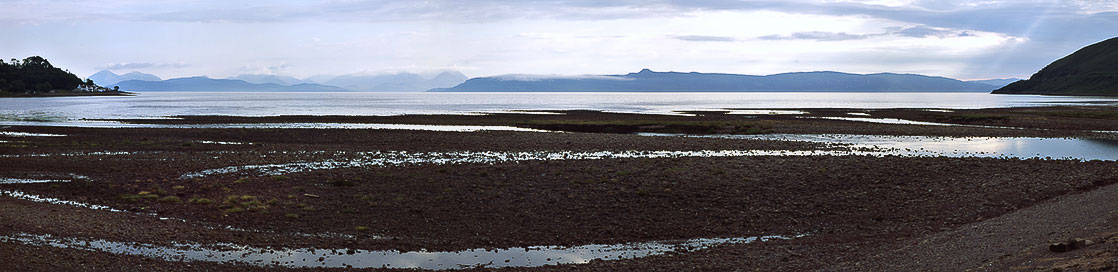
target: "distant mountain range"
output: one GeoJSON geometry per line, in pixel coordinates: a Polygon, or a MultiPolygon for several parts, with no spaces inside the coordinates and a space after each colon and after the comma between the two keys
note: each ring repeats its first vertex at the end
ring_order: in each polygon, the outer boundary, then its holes
{"type": "Polygon", "coordinates": [[[993,91],[996,94],[1031,94],[1054,95],[1118,95],[1118,38],[1113,38],[1087,46],[1048,65],[1033,75],[1027,80],[1019,81],[993,91]]]}
{"type": "Polygon", "coordinates": [[[140,92],[151,91],[212,91],[216,92],[239,91],[348,91],[339,87],[303,83],[292,85],[284,85],[272,83],[259,84],[246,82],[242,80],[226,79],[215,79],[204,77],[187,77],[156,81],[130,80],[116,83],[115,86],[119,86],[121,90],[140,92]]]}
{"type": "Polygon", "coordinates": [[[322,82],[322,84],[336,86],[355,91],[376,91],[383,92],[406,91],[410,92],[423,91],[435,88],[445,88],[455,86],[466,81],[468,78],[464,75],[456,71],[444,71],[429,79],[423,77],[417,74],[407,73],[386,74],[374,75],[342,75],[322,82]]]}
{"type": "Polygon", "coordinates": [[[153,75],[136,72],[121,75],[105,70],[88,77],[103,86],[118,86],[123,90],[140,92],[149,91],[365,91],[388,92],[413,92],[424,91],[434,88],[452,87],[467,80],[466,76],[456,71],[444,71],[430,78],[411,73],[377,74],[370,75],[356,74],[338,76],[318,75],[302,79],[289,76],[274,75],[247,74],[225,79],[214,79],[206,77],[192,77],[163,80],[153,75]]]}
{"type": "Polygon", "coordinates": [[[121,75],[119,75],[107,70],[103,70],[88,77],[88,79],[92,79],[95,84],[103,86],[111,86],[119,82],[131,80],[148,81],[159,81],[162,79],[157,76],[139,72],[132,72],[121,75]]]}
{"type": "Polygon", "coordinates": [[[453,87],[434,89],[429,91],[452,92],[723,92],[746,91],[989,91],[998,87],[988,84],[962,81],[948,78],[909,74],[880,73],[876,74],[855,74],[835,72],[807,72],[787,73],[763,76],[734,74],[708,73],[655,72],[645,68],[639,72],[622,75],[558,76],[522,75],[509,75],[475,78],[453,87]]]}

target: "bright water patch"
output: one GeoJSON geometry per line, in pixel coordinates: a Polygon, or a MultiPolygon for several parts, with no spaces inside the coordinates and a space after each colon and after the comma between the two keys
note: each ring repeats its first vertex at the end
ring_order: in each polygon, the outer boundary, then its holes
{"type": "Polygon", "coordinates": [[[48,183],[62,183],[69,182],[72,180],[52,179],[34,179],[12,178],[0,178],[0,185],[5,184],[25,184],[48,183]]]}
{"type": "Polygon", "coordinates": [[[863,149],[870,149],[876,154],[886,153],[891,155],[912,156],[982,157],[1074,159],[1079,160],[1102,160],[1113,161],[1118,160],[1118,140],[1066,138],[998,137],[957,137],[909,136],[831,134],[770,134],[766,135],[705,135],[693,137],[711,137],[768,140],[801,141],[847,145],[853,149],[852,154],[861,155],[863,149]]]}
{"type": "Polygon", "coordinates": [[[1024,129],[1026,128],[997,126],[973,125],[962,124],[942,123],[932,122],[916,121],[903,119],[889,118],[878,118],[856,117],[799,117],[801,118],[822,119],[837,120],[850,121],[874,123],[887,124],[919,125],[936,126],[947,126],[966,127],[987,128],[1010,129],[1024,129]]]}
{"type": "Polygon", "coordinates": [[[58,134],[36,133],[18,132],[14,132],[0,131],[0,136],[21,137],[62,137],[67,135],[58,134]]]}
{"type": "Polygon", "coordinates": [[[252,145],[252,143],[244,142],[235,142],[221,141],[217,141],[201,140],[196,142],[204,144],[229,145],[252,145]]]}
{"type": "Polygon", "coordinates": [[[793,110],[731,110],[724,114],[737,115],[798,115],[809,114],[805,111],[793,110]]]}
{"type": "MultiPolygon", "coordinates": [[[[755,156],[808,156],[831,155],[852,155],[847,151],[822,150],[800,151],[777,150],[702,150],[698,151],[637,151],[557,152],[422,152],[388,151],[366,152],[359,154],[358,158],[303,162],[232,166],[187,173],[180,176],[181,180],[223,174],[250,172],[255,175],[277,175],[318,170],[348,168],[401,166],[431,164],[489,164],[525,161],[616,159],[633,158],[670,158],[693,157],[732,157],[755,156]]],[[[862,154],[873,155],[875,152],[863,152],[862,154]]]]}
{"type": "Polygon", "coordinates": [[[36,202],[71,206],[96,210],[102,210],[114,212],[128,212],[121,210],[115,209],[108,206],[72,201],[40,196],[31,194],[28,194],[18,190],[0,190],[0,195],[20,199],[36,202]]]}
{"type": "Polygon", "coordinates": [[[489,268],[512,267],[535,267],[547,265],[587,263],[592,260],[613,260],[639,258],[683,250],[700,250],[720,245],[749,243],[799,238],[806,235],[786,236],[768,236],[694,239],[676,242],[665,241],[604,245],[596,244],[571,247],[541,246],[500,250],[474,249],[459,251],[419,251],[405,252],[390,250],[308,249],[284,249],[262,248],[231,244],[217,244],[211,247],[189,243],[177,243],[172,246],[160,246],[147,244],[101,240],[88,240],[22,233],[0,237],[1,242],[17,242],[30,245],[78,249],[157,258],[172,261],[196,261],[251,264],[256,265],[274,265],[296,268],[411,268],[443,270],[482,267],[489,268]]]}

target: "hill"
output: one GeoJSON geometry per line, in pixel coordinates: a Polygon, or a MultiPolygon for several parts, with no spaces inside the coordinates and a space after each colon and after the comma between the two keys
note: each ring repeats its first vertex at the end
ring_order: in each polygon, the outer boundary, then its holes
{"type": "Polygon", "coordinates": [[[131,80],[152,81],[159,81],[162,79],[157,76],[150,74],[143,73],[135,71],[121,75],[119,75],[107,70],[103,70],[87,77],[96,84],[104,86],[110,86],[119,82],[131,80]]]}
{"type": "Polygon", "coordinates": [[[206,77],[189,77],[187,78],[178,78],[159,81],[150,81],[132,80],[120,82],[115,85],[120,87],[122,90],[139,92],[152,91],[213,91],[217,92],[226,91],[347,91],[338,87],[313,84],[307,84],[283,85],[271,83],[261,84],[250,83],[242,80],[226,79],[214,79],[206,77]]]}
{"type": "Polygon", "coordinates": [[[1013,83],[994,91],[995,94],[1031,94],[1054,95],[1118,95],[1118,38],[1113,38],[1087,46],[1048,65],[1033,75],[1027,80],[1013,83]]]}
{"type": "Polygon", "coordinates": [[[22,60],[12,59],[10,63],[0,60],[0,96],[70,96],[93,95],[125,95],[127,94],[95,85],[91,80],[83,81],[73,74],[60,68],[55,67],[43,57],[33,56],[22,60]]]}
{"type": "Polygon", "coordinates": [[[987,91],[996,87],[986,84],[965,82],[948,78],[909,74],[880,73],[876,74],[855,74],[835,72],[803,72],[779,74],[763,76],[734,74],[704,73],[656,72],[645,69],[639,72],[622,75],[557,76],[521,75],[507,75],[492,77],[475,78],[451,88],[434,89],[429,91],[468,92],[724,92],[747,91],[987,91]]]}

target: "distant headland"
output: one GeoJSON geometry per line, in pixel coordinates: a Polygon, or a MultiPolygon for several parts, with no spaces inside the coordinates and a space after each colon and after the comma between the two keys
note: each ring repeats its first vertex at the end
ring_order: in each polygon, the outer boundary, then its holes
{"type": "Polygon", "coordinates": [[[644,68],[641,72],[618,75],[555,76],[529,75],[506,75],[491,77],[474,78],[454,87],[429,90],[439,92],[706,92],[795,91],[859,92],[872,91],[987,91],[1000,87],[989,83],[969,82],[949,78],[911,74],[879,73],[875,74],[856,74],[827,71],[786,73],[760,76],[754,75],[711,73],[656,72],[644,68]]]}
{"type": "Polygon", "coordinates": [[[117,88],[107,88],[97,85],[91,80],[83,80],[68,71],[55,67],[45,58],[38,56],[31,56],[22,60],[14,59],[8,61],[0,60],[0,97],[33,97],[56,96],[97,96],[130,95],[131,93],[121,91],[117,88]]]}
{"type": "Polygon", "coordinates": [[[1019,81],[993,91],[994,94],[1030,94],[1053,95],[1104,95],[1111,96],[1118,95],[1118,38],[1112,38],[1107,40],[1087,46],[1073,53],[1050,64],[1032,76],[1027,80],[1019,81]]]}

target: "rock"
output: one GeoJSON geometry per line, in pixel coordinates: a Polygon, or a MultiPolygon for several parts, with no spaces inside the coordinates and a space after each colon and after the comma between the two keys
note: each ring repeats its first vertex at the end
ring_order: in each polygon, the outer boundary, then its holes
{"type": "Polygon", "coordinates": [[[1064,252],[1080,249],[1093,244],[1092,241],[1079,238],[1074,238],[1064,242],[1052,244],[1049,247],[1050,251],[1059,253],[1064,252]]]}
{"type": "Polygon", "coordinates": [[[1059,253],[1066,252],[1071,250],[1069,245],[1066,243],[1054,243],[1049,246],[1050,251],[1059,253]]]}

